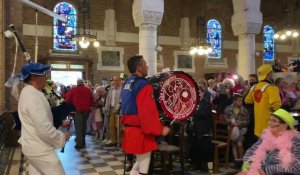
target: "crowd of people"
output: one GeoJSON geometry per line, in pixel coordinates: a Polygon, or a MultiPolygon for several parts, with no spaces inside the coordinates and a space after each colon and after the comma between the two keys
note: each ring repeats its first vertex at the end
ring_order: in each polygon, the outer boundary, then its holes
{"type": "MultiPolygon", "coordinates": [[[[64,134],[51,125],[53,118],[50,108],[64,102],[75,106],[75,111],[76,149],[81,149],[86,146],[85,137],[88,132],[92,132],[94,136],[93,141],[102,145],[116,146],[120,144],[129,158],[131,174],[148,174],[151,152],[157,149],[156,136],[165,136],[170,132],[170,128],[162,125],[159,119],[159,113],[153,95],[153,88],[146,79],[148,68],[143,56],[134,56],[128,59],[127,67],[132,75],[127,80],[121,79],[125,76],[115,75],[111,77],[109,86],[99,85],[92,86],[91,82],[79,79],[76,86],[68,87],[61,87],[60,93],[56,92],[57,85],[52,81],[47,81],[46,74],[50,70],[49,66],[37,63],[30,63],[22,68],[21,74],[26,85],[21,94],[19,102],[19,114],[22,124],[22,133],[20,141],[23,152],[28,158],[33,171],[45,172],[40,167],[48,168],[55,164],[57,174],[64,174],[58,158],[54,156],[54,149],[63,146],[64,142],[68,140],[70,136],[68,132],[64,134]],[[42,144],[47,145],[48,151],[36,149],[34,153],[26,147],[39,146],[42,144]],[[35,126],[41,122],[37,118],[36,113],[49,123],[43,123],[44,128],[35,126]],[[39,144],[28,142],[28,139],[38,140],[39,144]],[[41,165],[40,160],[47,161],[50,165],[41,165]],[[38,109],[29,104],[40,104],[38,109]],[[29,130],[37,135],[28,134],[29,130]],[[135,165],[132,161],[135,156],[135,165]],[[26,97],[30,95],[36,98],[26,97]]],[[[213,161],[213,120],[224,120],[232,129],[231,137],[232,157],[236,163],[243,162],[243,171],[239,174],[253,174],[253,172],[260,174],[293,173],[300,172],[300,145],[299,141],[300,135],[294,129],[294,118],[286,111],[299,109],[300,103],[300,80],[297,76],[293,80],[280,77],[273,81],[274,75],[272,66],[267,63],[258,68],[258,75],[251,73],[246,81],[236,74],[225,72],[218,73],[209,79],[201,78],[197,81],[199,88],[199,102],[197,110],[194,115],[190,118],[185,130],[189,138],[188,157],[191,163],[196,169],[200,168],[207,171],[207,163],[213,161]],[[215,119],[212,114],[213,109],[217,114],[215,119]],[[285,146],[279,145],[281,143],[289,143],[285,146]],[[288,154],[287,158],[283,158],[284,154],[288,154]],[[275,145],[270,144],[273,139],[275,145]]]]}

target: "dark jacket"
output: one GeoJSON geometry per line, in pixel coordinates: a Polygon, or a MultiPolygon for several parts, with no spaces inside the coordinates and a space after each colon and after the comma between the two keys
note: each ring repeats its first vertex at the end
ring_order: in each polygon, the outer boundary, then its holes
{"type": "Polygon", "coordinates": [[[213,120],[212,115],[212,111],[211,104],[207,100],[203,98],[204,99],[200,100],[199,105],[197,111],[192,120],[192,125],[193,137],[194,135],[197,139],[201,139],[203,135],[210,135],[212,134],[213,120]]]}

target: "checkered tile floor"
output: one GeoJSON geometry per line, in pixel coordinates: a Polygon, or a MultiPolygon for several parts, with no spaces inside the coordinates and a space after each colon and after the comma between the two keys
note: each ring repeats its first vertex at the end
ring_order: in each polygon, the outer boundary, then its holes
{"type": "MultiPolygon", "coordinates": [[[[124,153],[116,149],[116,147],[100,147],[99,143],[95,143],[91,142],[92,138],[91,136],[86,136],[86,148],[79,150],[74,149],[75,144],[74,137],[72,137],[65,147],[65,153],[61,153],[58,149],[57,153],[62,163],[64,168],[67,175],[119,175],[123,174],[124,153]]],[[[19,171],[19,175],[28,175],[28,163],[25,157],[23,155],[21,158],[21,163],[19,171]]],[[[192,171],[187,163],[185,166],[185,175],[205,175],[208,173],[202,173],[199,171],[192,171]]],[[[237,172],[233,169],[221,169],[222,173],[215,174],[217,175],[230,174],[234,174],[237,172]]],[[[179,164],[175,162],[173,168],[175,171],[179,170],[179,164]]]]}
{"type": "MultiPolygon", "coordinates": [[[[97,143],[91,142],[92,138],[93,137],[87,136],[87,144],[86,148],[77,151],[74,147],[75,145],[74,137],[68,142],[65,148],[65,153],[61,153],[60,150],[57,150],[57,153],[62,163],[64,168],[67,175],[94,175],[98,174],[105,175],[116,175],[123,174],[123,166],[124,156],[123,152],[118,150],[114,147],[102,147],[97,143]]],[[[28,175],[28,163],[25,157],[22,155],[20,170],[20,175],[28,175]]]]}

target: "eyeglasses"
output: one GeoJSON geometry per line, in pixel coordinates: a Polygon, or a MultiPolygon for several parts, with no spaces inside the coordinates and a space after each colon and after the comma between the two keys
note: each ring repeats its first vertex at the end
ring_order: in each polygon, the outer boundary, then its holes
{"type": "Polygon", "coordinates": [[[274,118],[269,118],[269,122],[276,123],[284,123],[274,118]]]}

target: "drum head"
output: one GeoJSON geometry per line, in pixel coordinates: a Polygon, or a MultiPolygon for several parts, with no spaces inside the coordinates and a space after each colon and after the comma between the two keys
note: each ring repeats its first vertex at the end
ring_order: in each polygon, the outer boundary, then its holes
{"type": "Polygon", "coordinates": [[[199,101],[199,93],[197,84],[191,76],[183,72],[177,71],[173,71],[175,72],[170,72],[166,73],[160,84],[158,102],[162,111],[169,119],[177,121],[183,121],[192,116],[196,109],[199,101]]]}

